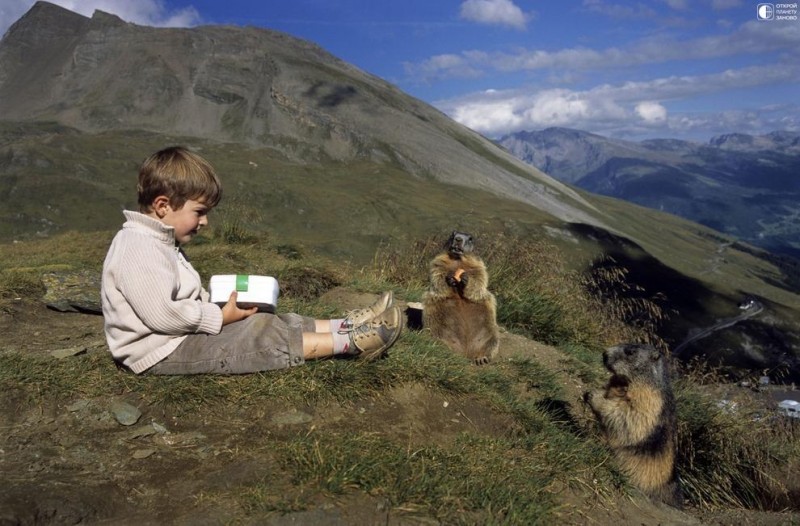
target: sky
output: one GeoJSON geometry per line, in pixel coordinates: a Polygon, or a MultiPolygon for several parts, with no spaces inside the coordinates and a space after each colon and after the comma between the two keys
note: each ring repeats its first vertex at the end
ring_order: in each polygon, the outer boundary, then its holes
{"type": "MultiPolygon", "coordinates": [[[[752,0],[656,0],[648,1],[592,0],[264,0],[50,0],[56,4],[90,17],[96,8],[140,25],[183,27],[211,24],[253,26],[280,31],[314,42],[341,59],[390,82],[407,93],[430,104],[461,123],[494,140],[513,132],[567,127],[624,139],[671,138],[700,141],[725,133],[763,134],[778,130],[800,131],[800,12],[797,2],[768,4],[752,0]]],[[[35,0],[0,0],[0,35],[32,6],[35,0]]]]}

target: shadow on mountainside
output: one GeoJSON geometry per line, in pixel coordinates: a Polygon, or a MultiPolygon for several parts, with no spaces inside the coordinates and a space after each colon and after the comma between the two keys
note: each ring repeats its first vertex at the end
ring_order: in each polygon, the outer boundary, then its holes
{"type": "MultiPolygon", "coordinates": [[[[618,266],[627,270],[626,279],[631,288],[625,293],[627,298],[654,299],[667,315],[655,330],[681,362],[689,363],[696,359],[725,370],[732,378],[747,377],[757,370],[776,371],[775,375],[783,383],[800,382],[800,358],[796,357],[794,349],[798,341],[796,330],[777,323],[771,313],[780,310],[781,306],[764,298],[757,298],[761,309],[748,312],[745,316],[735,307],[746,295],[734,297],[720,293],[699,280],[685,275],[659,261],[635,242],[591,225],[573,223],[568,227],[579,239],[590,239],[599,245],[605,257],[594,262],[589,270],[594,271],[606,265],[618,266]],[[728,330],[715,333],[715,338],[702,340],[695,344],[686,343],[700,333],[714,326],[728,330]],[[739,349],[758,348],[758,353],[739,352],[739,349]],[[720,308],[725,305],[733,306],[734,310],[728,313],[720,308]],[[736,324],[724,324],[725,319],[738,319],[736,324]]],[[[725,251],[731,248],[722,243],[717,256],[722,259],[725,251]]],[[[718,265],[719,261],[712,261],[710,265],[718,265]]]]}
{"type": "MultiPolygon", "coordinates": [[[[332,401],[314,405],[275,400],[267,406],[250,404],[245,400],[208,400],[192,411],[178,412],[147,401],[147,395],[132,388],[131,375],[110,366],[100,316],[49,310],[36,298],[18,298],[0,312],[0,359],[12,352],[75,364],[85,360],[114,387],[102,396],[89,396],[78,390],[59,400],[20,390],[5,392],[0,402],[0,477],[5,481],[0,496],[0,524],[315,524],[319,526],[353,524],[420,524],[483,523],[480,514],[437,519],[418,506],[393,507],[387,498],[351,486],[338,495],[320,491],[318,487],[295,480],[276,455],[276,446],[283,447],[298,437],[321,436],[343,430],[405,443],[411,451],[429,444],[451,444],[463,434],[492,437],[507,432],[510,418],[468,394],[452,397],[414,381],[395,385],[381,396],[365,396],[350,405],[332,401]]],[[[567,524],[784,524],[798,516],[751,512],[701,517],[691,510],[681,512],[650,503],[644,498],[590,488],[567,486],[549,489],[558,503],[555,520],[567,524]]],[[[511,357],[525,356],[541,366],[558,384],[564,397],[541,402],[547,412],[578,435],[590,425],[590,416],[580,401],[587,384],[576,376],[574,360],[556,349],[514,334],[502,333],[500,358],[491,367],[504,368],[511,357]]],[[[321,299],[344,310],[363,304],[372,295],[336,288],[321,299]]],[[[66,380],[54,376],[30,382],[61,382],[66,380]]]]}

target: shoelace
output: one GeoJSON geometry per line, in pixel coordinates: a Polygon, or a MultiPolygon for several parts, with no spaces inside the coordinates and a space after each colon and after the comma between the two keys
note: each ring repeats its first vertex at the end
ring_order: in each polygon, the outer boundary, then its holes
{"type": "MultiPolygon", "coordinates": [[[[356,327],[352,320],[361,317],[367,313],[371,314],[367,321],[363,323],[368,323],[377,316],[374,309],[378,304],[364,308],[353,309],[345,313],[345,320],[339,330],[340,333],[345,333],[350,332],[356,327]]],[[[391,296],[390,298],[389,305],[391,305],[391,296]]],[[[388,306],[384,307],[388,309],[388,306]]]]}
{"type": "MultiPolygon", "coordinates": [[[[372,332],[378,333],[381,324],[375,325],[368,323],[363,324],[350,330],[350,333],[353,350],[357,351],[357,354],[364,352],[356,343],[357,339],[369,337],[372,332]]],[[[385,345],[384,336],[378,334],[381,340],[381,346],[385,345]]]]}
{"type": "MultiPolygon", "coordinates": [[[[342,324],[339,329],[339,333],[344,333],[351,332],[357,327],[353,324],[352,320],[359,317],[368,312],[371,311],[371,308],[361,308],[348,311],[345,314],[345,320],[342,324]]],[[[370,324],[370,321],[368,321],[361,325],[366,325],[370,324]]]]}

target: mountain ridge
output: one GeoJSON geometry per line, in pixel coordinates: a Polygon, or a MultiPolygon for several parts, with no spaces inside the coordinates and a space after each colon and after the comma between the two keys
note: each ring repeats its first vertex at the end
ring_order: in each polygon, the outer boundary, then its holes
{"type": "Polygon", "coordinates": [[[800,255],[800,208],[796,205],[800,191],[795,175],[800,168],[800,133],[777,131],[761,136],[734,133],[717,136],[704,143],[671,139],[653,139],[637,142],[609,138],[577,130],[549,128],[538,132],[522,132],[505,136],[497,142],[519,158],[556,178],[592,192],[615,197],[687,218],[769,250],[794,256],[800,255]]]}

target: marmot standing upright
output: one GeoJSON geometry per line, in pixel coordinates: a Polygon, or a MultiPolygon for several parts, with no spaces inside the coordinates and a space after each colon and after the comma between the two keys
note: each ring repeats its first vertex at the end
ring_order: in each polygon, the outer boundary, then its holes
{"type": "Polygon", "coordinates": [[[677,426],[676,409],[665,355],[650,345],[640,344],[624,344],[608,348],[603,355],[604,365],[613,373],[605,389],[587,392],[585,398],[598,419],[618,462],[619,466],[636,486],[649,496],[675,507],[682,507],[683,497],[675,461],[676,457],[677,426]]]}
{"type": "Polygon", "coordinates": [[[496,322],[496,299],[488,289],[488,274],[483,260],[473,254],[474,238],[468,233],[453,231],[445,246],[445,251],[436,256],[431,262],[429,288],[423,299],[423,325],[431,330],[433,336],[441,340],[454,351],[463,355],[477,364],[486,364],[496,356],[499,346],[499,329],[496,322]]]}

